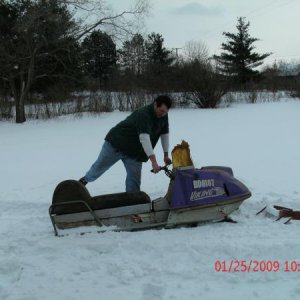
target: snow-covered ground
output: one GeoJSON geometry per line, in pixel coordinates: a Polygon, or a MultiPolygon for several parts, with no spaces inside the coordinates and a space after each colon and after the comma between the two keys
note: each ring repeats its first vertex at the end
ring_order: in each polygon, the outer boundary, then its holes
{"type": "MultiPolygon", "coordinates": [[[[83,175],[97,156],[106,133],[115,124],[129,114],[117,112],[79,118],[68,117],[47,121],[29,121],[21,125],[0,121],[0,300],[21,300],[103,300],[203,299],[207,300],[224,299],[297,299],[300,295],[300,272],[285,272],[285,262],[298,261],[300,270],[300,220],[284,226],[283,221],[275,222],[264,215],[254,216],[263,206],[276,204],[300,209],[300,138],[300,101],[288,100],[275,103],[241,104],[227,108],[208,110],[175,109],[170,111],[171,143],[172,148],[183,139],[190,143],[193,161],[196,166],[223,165],[232,167],[236,177],[248,186],[254,196],[245,201],[233,217],[238,223],[215,223],[192,228],[168,230],[153,230],[131,233],[130,232],[78,235],[73,234],[60,238],[54,236],[48,213],[54,188],[61,180],[73,178],[77,179],[83,175]],[[219,260],[227,262],[245,260],[249,266],[251,260],[280,262],[279,272],[255,272],[252,267],[249,272],[216,272],[214,263],[219,260]]],[[[92,195],[124,191],[125,170],[119,162],[100,179],[87,186],[92,195]]],[[[169,181],[162,172],[156,175],[150,173],[150,164],[144,164],[142,188],[153,199],[164,194],[169,181]]],[[[162,163],[161,148],[159,144],[155,150],[162,163]]]]}

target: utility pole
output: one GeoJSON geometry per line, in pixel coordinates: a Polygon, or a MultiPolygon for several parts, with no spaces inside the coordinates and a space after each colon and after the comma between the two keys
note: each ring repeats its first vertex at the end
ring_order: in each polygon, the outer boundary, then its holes
{"type": "Polygon", "coordinates": [[[174,50],[175,50],[176,57],[178,60],[178,50],[183,48],[176,47],[174,48],[171,49],[174,50]]]}

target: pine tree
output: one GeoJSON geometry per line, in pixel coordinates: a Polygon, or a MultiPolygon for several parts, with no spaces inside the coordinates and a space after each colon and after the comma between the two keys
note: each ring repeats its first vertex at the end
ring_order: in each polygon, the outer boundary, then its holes
{"type": "Polygon", "coordinates": [[[214,54],[214,58],[218,63],[218,70],[223,74],[235,77],[240,83],[244,83],[254,78],[258,75],[258,71],[254,70],[254,69],[262,64],[264,59],[272,54],[272,53],[259,54],[253,51],[255,50],[254,42],[258,41],[259,39],[251,37],[249,33],[249,29],[250,23],[246,21],[244,17],[240,17],[236,27],[238,31],[237,34],[232,33],[228,32],[223,32],[223,34],[227,39],[226,43],[222,43],[221,47],[224,51],[219,56],[214,54]]]}
{"type": "Polygon", "coordinates": [[[76,28],[76,24],[66,5],[62,4],[59,0],[0,0],[0,80],[4,82],[9,88],[14,99],[16,120],[17,123],[22,123],[26,121],[25,110],[25,105],[29,94],[33,89],[34,86],[40,89],[62,80],[77,82],[80,75],[78,69],[79,61],[77,54],[78,44],[74,37],[70,34],[76,28]]]}
{"type": "Polygon", "coordinates": [[[164,47],[163,42],[164,44],[164,39],[161,34],[155,33],[154,32],[150,34],[149,33],[147,41],[145,43],[147,55],[148,60],[150,64],[161,65],[169,66],[174,60],[174,58],[171,54],[171,51],[168,50],[164,47]]]}
{"type": "Polygon", "coordinates": [[[99,30],[95,30],[86,37],[82,43],[82,54],[84,62],[84,70],[86,74],[94,78],[103,79],[107,79],[112,72],[116,64],[117,57],[116,46],[111,37],[106,33],[99,30]]]}
{"type": "Polygon", "coordinates": [[[128,40],[123,43],[123,47],[119,50],[120,58],[121,59],[119,59],[122,70],[126,70],[126,71],[136,75],[141,75],[145,71],[145,67],[147,60],[146,58],[145,43],[144,39],[142,35],[138,33],[136,33],[132,38],[131,40],[128,40]]]}

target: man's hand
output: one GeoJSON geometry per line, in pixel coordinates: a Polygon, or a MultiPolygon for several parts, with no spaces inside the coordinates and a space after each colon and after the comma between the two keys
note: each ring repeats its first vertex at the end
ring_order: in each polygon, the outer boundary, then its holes
{"type": "Polygon", "coordinates": [[[149,158],[152,164],[153,173],[158,173],[160,170],[160,168],[158,164],[157,163],[155,155],[151,155],[150,157],[149,155],[149,158]]]}
{"type": "Polygon", "coordinates": [[[164,161],[165,165],[168,165],[172,164],[172,161],[169,157],[167,152],[165,152],[164,155],[164,161]]]}
{"type": "Polygon", "coordinates": [[[152,168],[154,173],[157,173],[161,170],[159,165],[158,165],[156,161],[154,162],[152,162],[152,168]]]}
{"type": "Polygon", "coordinates": [[[172,164],[172,160],[168,157],[164,157],[164,161],[166,165],[168,165],[172,164]]]}

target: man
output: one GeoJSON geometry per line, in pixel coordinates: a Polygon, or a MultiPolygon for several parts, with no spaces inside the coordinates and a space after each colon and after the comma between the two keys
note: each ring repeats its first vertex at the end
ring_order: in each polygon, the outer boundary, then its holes
{"type": "Polygon", "coordinates": [[[160,168],[158,164],[153,150],[160,137],[164,155],[164,161],[166,165],[171,163],[168,153],[169,151],[169,133],[168,112],[172,104],[171,99],[165,95],[161,95],[156,98],[153,103],[137,110],[110,130],[106,136],[102,149],[97,159],[86,174],[86,175],[79,180],[84,185],[95,180],[99,177],[113,165],[121,159],[127,172],[126,181],[126,192],[135,192],[140,191],[142,163],[150,159],[154,173],[160,172],[160,168]]]}

